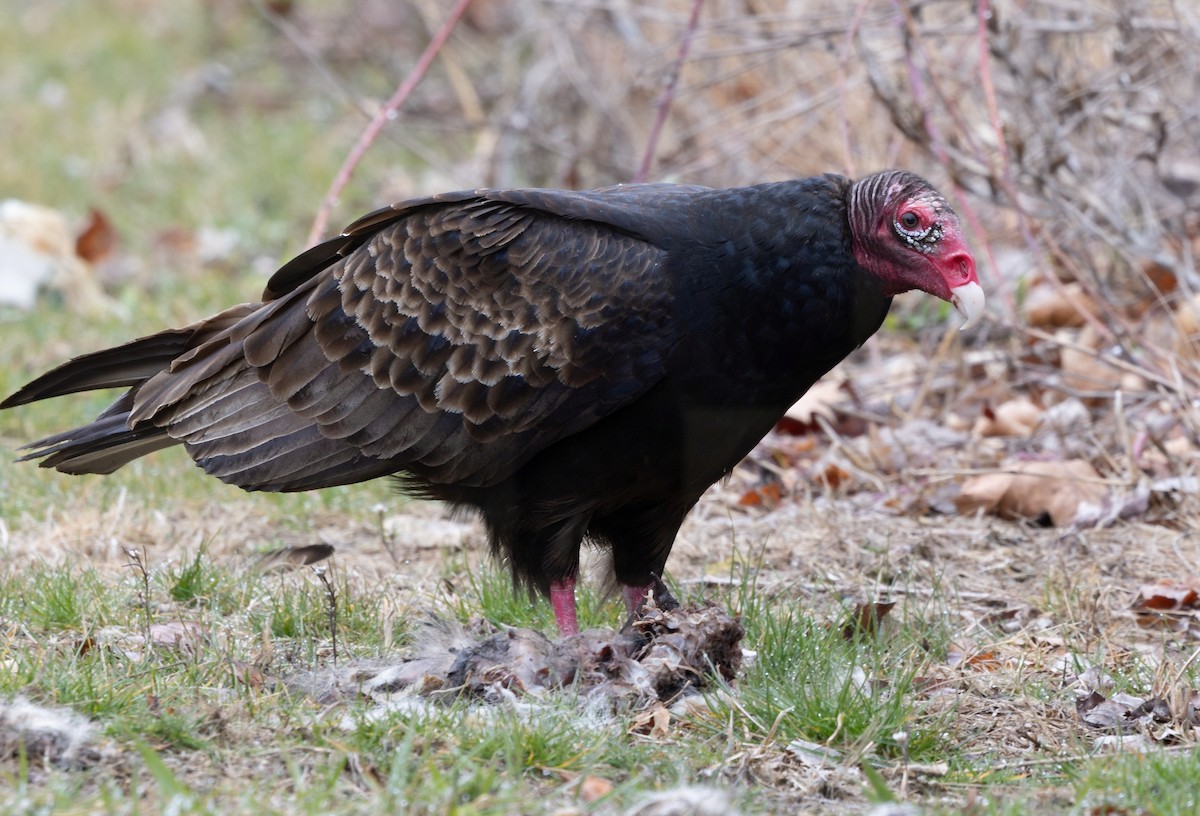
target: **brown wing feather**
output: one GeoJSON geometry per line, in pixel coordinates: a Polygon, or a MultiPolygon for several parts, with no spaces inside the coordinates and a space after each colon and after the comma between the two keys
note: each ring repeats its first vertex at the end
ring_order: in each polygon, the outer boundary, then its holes
{"type": "MultiPolygon", "coordinates": [[[[656,274],[665,252],[630,231],[635,223],[611,225],[596,219],[606,211],[630,215],[599,194],[509,193],[500,194],[453,194],[378,213],[357,224],[349,235],[311,250],[280,270],[268,285],[266,301],[238,323],[227,326],[140,388],[129,422],[158,426],[186,445],[204,469],[227,481],[258,489],[295,490],[414,468],[429,480],[487,484],[503,478],[551,441],[585,427],[648,389],[661,376],[664,357],[677,335],[670,314],[670,296],[656,274]]],[[[607,194],[629,198],[629,190],[607,194]]]]}

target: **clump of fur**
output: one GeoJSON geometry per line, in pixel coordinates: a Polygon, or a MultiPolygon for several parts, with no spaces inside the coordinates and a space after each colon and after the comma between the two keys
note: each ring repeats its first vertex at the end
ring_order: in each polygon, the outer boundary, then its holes
{"type": "Polygon", "coordinates": [[[40,763],[59,768],[83,768],[94,764],[99,758],[99,751],[95,743],[96,728],[90,720],[67,708],[50,708],[36,704],[21,696],[0,703],[0,756],[15,758],[23,751],[31,763],[40,763]]]}
{"type": "Polygon", "coordinates": [[[348,694],[360,694],[393,703],[397,693],[435,700],[462,697],[493,703],[568,687],[583,689],[590,695],[633,701],[634,705],[662,702],[667,704],[711,685],[716,680],[733,681],[741,667],[743,629],[739,620],[717,607],[704,605],[661,610],[651,598],[636,620],[620,631],[595,629],[552,641],[533,629],[509,628],[498,631],[469,631],[447,621],[429,620],[419,630],[414,654],[404,660],[359,664],[319,676],[305,672],[286,681],[293,687],[328,702],[348,694]]]}

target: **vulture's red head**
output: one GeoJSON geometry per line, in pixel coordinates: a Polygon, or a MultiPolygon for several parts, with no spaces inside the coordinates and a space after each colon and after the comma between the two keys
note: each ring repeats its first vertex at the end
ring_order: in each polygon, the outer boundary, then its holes
{"type": "Polygon", "coordinates": [[[967,248],[959,219],[942,195],[921,178],[903,171],[887,171],[858,180],[851,186],[848,203],[855,258],[860,265],[877,275],[884,283],[885,293],[890,296],[917,289],[951,302],[966,320],[963,329],[974,323],[983,313],[984,295],[976,274],[974,259],[967,248]]]}

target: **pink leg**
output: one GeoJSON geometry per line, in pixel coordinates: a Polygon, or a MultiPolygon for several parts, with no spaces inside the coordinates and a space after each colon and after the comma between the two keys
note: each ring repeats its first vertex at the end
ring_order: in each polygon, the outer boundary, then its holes
{"type": "Polygon", "coordinates": [[[623,586],[623,593],[627,609],[632,614],[636,612],[646,599],[647,593],[654,588],[654,584],[652,583],[642,586],[623,586]]]}
{"type": "Polygon", "coordinates": [[[575,586],[576,582],[574,578],[567,578],[550,584],[550,600],[554,613],[560,637],[572,635],[579,633],[575,596],[575,586]]]}

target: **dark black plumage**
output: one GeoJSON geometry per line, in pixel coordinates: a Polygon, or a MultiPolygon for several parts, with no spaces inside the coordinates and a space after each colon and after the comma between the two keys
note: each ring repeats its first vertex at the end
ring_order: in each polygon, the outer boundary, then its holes
{"type": "Polygon", "coordinates": [[[0,403],[5,408],[80,390],[122,385],[130,390],[93,423],[34,443],[29,457],[68,473],[107,473],[152,450],[181,442],[205,471],[248,490],[301,491],[397,473],[407,491],[482,511],[495,552],[506,558],[516,579],[539,589],[573,585],[583,539],[611,549],[617,581],[630,588],[646,587],[661,572],[681,521],[706,489],[731,470],[802,393],[880,327],[894,294],[917,287],[949,300],[977,283],[956,219],[939,194],[909,173],[890,172],[854,183],[833,175],[728,190],[635,184],[589,192],[526,190],[459,192],[410,201],[367,215],[336,238],[300,254],[271,277],[261,302],[237,306],[212,318],[69,361],[0,403]]]}

